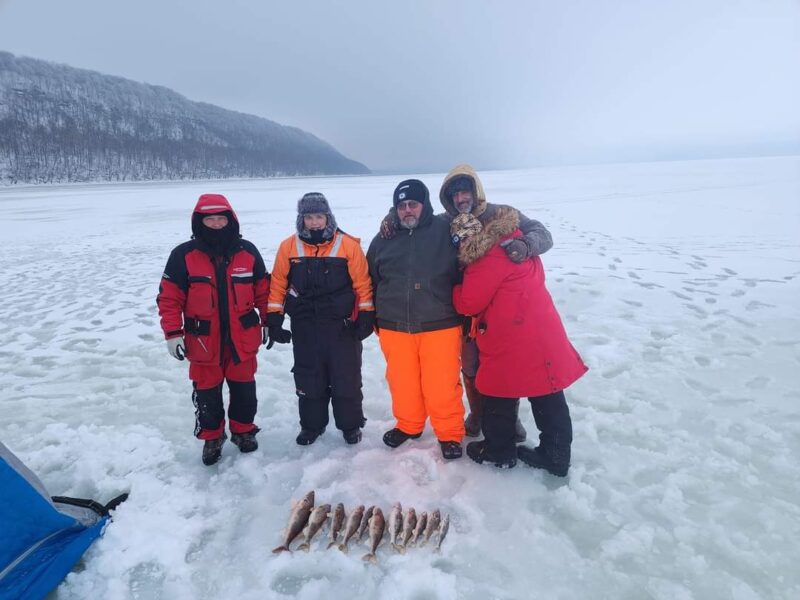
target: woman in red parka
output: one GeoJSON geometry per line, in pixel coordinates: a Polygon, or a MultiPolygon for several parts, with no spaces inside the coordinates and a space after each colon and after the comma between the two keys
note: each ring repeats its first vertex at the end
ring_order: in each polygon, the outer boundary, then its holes
{"type": "Polygon", "coordinates": [[[531,466],[544,469],[555,475],[566,476],[569,467],[572,425],[563,390],[584,374],[587,368],[569,341],[559,315],[545,286],[544,268],[537,255],[519,263],[510,262],[503,247],[520,235],[516,211],[503,209],[490,222],[482,224],[469,213],[455,218],[451,229],[454,241],[459,244],[459,262],[465,268],[463,282],[453,289],[453,304],[460,313],[473,316],[473,334],[477,339],[480,361],[476,379],[477,390],[485,397],[483,420],[484,441],[468,443],[467,454],[473,461],[509,468],[515,466],[517,458],[531,466]],[[540,435],[538,448],[515,447],[516,399],[528,397],[540,435]]]}

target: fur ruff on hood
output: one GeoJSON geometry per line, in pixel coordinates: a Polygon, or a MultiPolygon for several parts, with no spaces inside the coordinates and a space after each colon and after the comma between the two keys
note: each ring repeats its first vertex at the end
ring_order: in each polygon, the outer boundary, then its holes
{"type": "Polygon", "coordinates": [[[493,219],[484,225],[482,231],[461,241],[459,245],[458,257],[461,266],[465,267],[483,257],[502,239],[512,234],[519,227],[519,218],[518,213],[515,209],[508,207],[498,207],[493,219]]]}
{"type": "Polygon", "coordinates": [[[338,227],[337,223],[326,198],[322,193],[316,192],[312,192],[304,195],[298,202],[297,210],[296,227],[299,237],[305,240],[311,240],[312,236],[309,230],[305,227],[304,216],[308,214],[324,214],[327,219],[326,225],[321,236],[324,241],[328,241],[332,239],[338,227]]]}
{"type": "Polygon", "coordinates": [[[450,215],[455,216],[459,214],[450,197],[446,193],[447,186],[451,180],[459,176],[464,176],[470,178],[473,183],[475,201],[475,205],[471,211],[474,216],[479,217],[486,209],[486,202],[485,193],[481,182],[475,170],[469,164],[461,164],[454,167],[446,176],[441,186],[439,196],[441,204],[450,215]]]}

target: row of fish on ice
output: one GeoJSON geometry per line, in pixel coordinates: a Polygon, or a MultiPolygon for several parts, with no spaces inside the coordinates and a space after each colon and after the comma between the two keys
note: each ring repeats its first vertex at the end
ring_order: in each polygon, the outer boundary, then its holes
{"type": "Polygon", "coordinates": [[[449,513],[442,518],[439,508],[430,513],[424,512],[417,515],[415,508],[410,508],[404,513],[400,503],[395,503],[389,514],[388,524],[380,507],[359,505],[347,517],[343,503],[338,503],[332,512],[330,504],[323,504],[315,507],[315,491],[310,491],[305,497],[293,506],[284,536],[282,545],[273,550],[275,554],[290,550],[290,544],[302,532],[304,536],[303,542],[295,549],[309,551],[312,539],[330,519],[330,542],[326,548],[336,546],[341,533],[343,542],[337,545],[340,551],[347,552],[349,542],[353,539],[360,541],[367,532],[370,552],[363,557],[364,561],[377,562],[376,551],[388,530],[390,544],[397,551],[403,553],[410,547],[426,544],[431,538],[435,538],[435,550],[439,551],[449,529],[449,513]]]}

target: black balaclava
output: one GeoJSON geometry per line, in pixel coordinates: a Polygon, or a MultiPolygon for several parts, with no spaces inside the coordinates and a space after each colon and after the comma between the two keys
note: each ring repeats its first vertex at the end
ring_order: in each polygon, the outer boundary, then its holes
{"type": "Polygon", "coordinates": [[[201,240],[207,245],[214,255],[220,256],[224,256],[237,238],[238,240],[238,226],[230,211],[222,211],[218,213],[207,214],[195,213],[192,218],[197,221],[193,225],[193,230],[197,238],[201,240]],[[205,216],[222,215],[228,217],[228,222],[225,227],[218,229],[213,229],[206,226],[201,222],[205,216]]]}

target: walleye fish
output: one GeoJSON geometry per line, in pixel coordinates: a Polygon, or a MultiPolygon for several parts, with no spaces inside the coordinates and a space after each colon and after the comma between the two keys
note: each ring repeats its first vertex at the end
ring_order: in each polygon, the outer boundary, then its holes
{"type": "Polygon", "coordinates": [[[429,518],[424,533],[424,539],[420,543],[421,546],[428,542],[433,534],[438,528],[440,524],[441,518],[440,510],[436,508],[432,513],[429,518]]]}
{"type": "Polygon", "coordinates": [[[399,549],[401,553],[405,553],[406,549],[415,529],[417,522],[416,510],[413,507],[408,509],[403,522],[403,529],[401,537],[401,543],[399,549]]]}
{"type": "Polygon", "coordinates": [[[425,529],[427,524],[428,516],[427,512],[423,511],[420,515],[414,528],[411,538],[406,545],[408,547],[413,547],[417,542],[420,537],[423,533],[425,529]]]}
{"type": "Polygon", "coordinates": [[[442,543],[447,535],[449,528],[449,512],[442,520],[438,530],[438,540],[436,545],[435,552],[440,552],[442,543]]]}
{"type": "Polygon", "coordinates": [[[305,532],[305,540],[296,550],[303,550],[307,552],[310,550],[310,543],[314,536],[322,527],[327,520],[330,514],[331,508],[330,504],[324,504],[315,508],[311,514],[305,532]]]}
{"type": "Polygon", "coordinates": [[[382,512],[380,508],[376,507],[369,521],[369,540],[370,552],[362,557],[362,560],[377,563],[376,551],[382,540],[384,534],[386,523],[382,512]]]}
{"type": "Polygon", "coordinates": [[[349,516],[345,527],[343,543],[339,545],[339,550],[346,553],[348,550],[348,541],[358,532],[365,509],[364,505],[358,505],[349,516]]]}
{"type": "Polygon", "coordinates": [[[345,521],[345,511],[343,503],[340,503],[336,505],[333,513],[331,522],[330,535],[331,540],[327,547],[328,549],[337,545],[337,539],[345,521]]]}
{"type": "Polygon", "coordinates": [[[368,508],[364,514],[360,527],[357,539],[359,542],[363,538],[364,534],[368,528],[369,522],[375,508],[374,504],[368,508]]]}
{"type": "Polygon", "coordinates": [[[291,543],[300,533],[305,527],[314,506],[315,498],[313,489],[299,502],[295,503],[291,512],[289,522],[286,528],[282,545],[272,550],[272,552],[278,554],[284,551],[290,551],[289,547],[291,543]]]}
{"type": "Polygon", "coordinates": [[[398,541],[402,531],[403,521],[402,505],[399,502],[394,504],[390,512],[388,524],[389,540],[393,548],[397,551],[399,551],[399,546],[398,541]]]}

